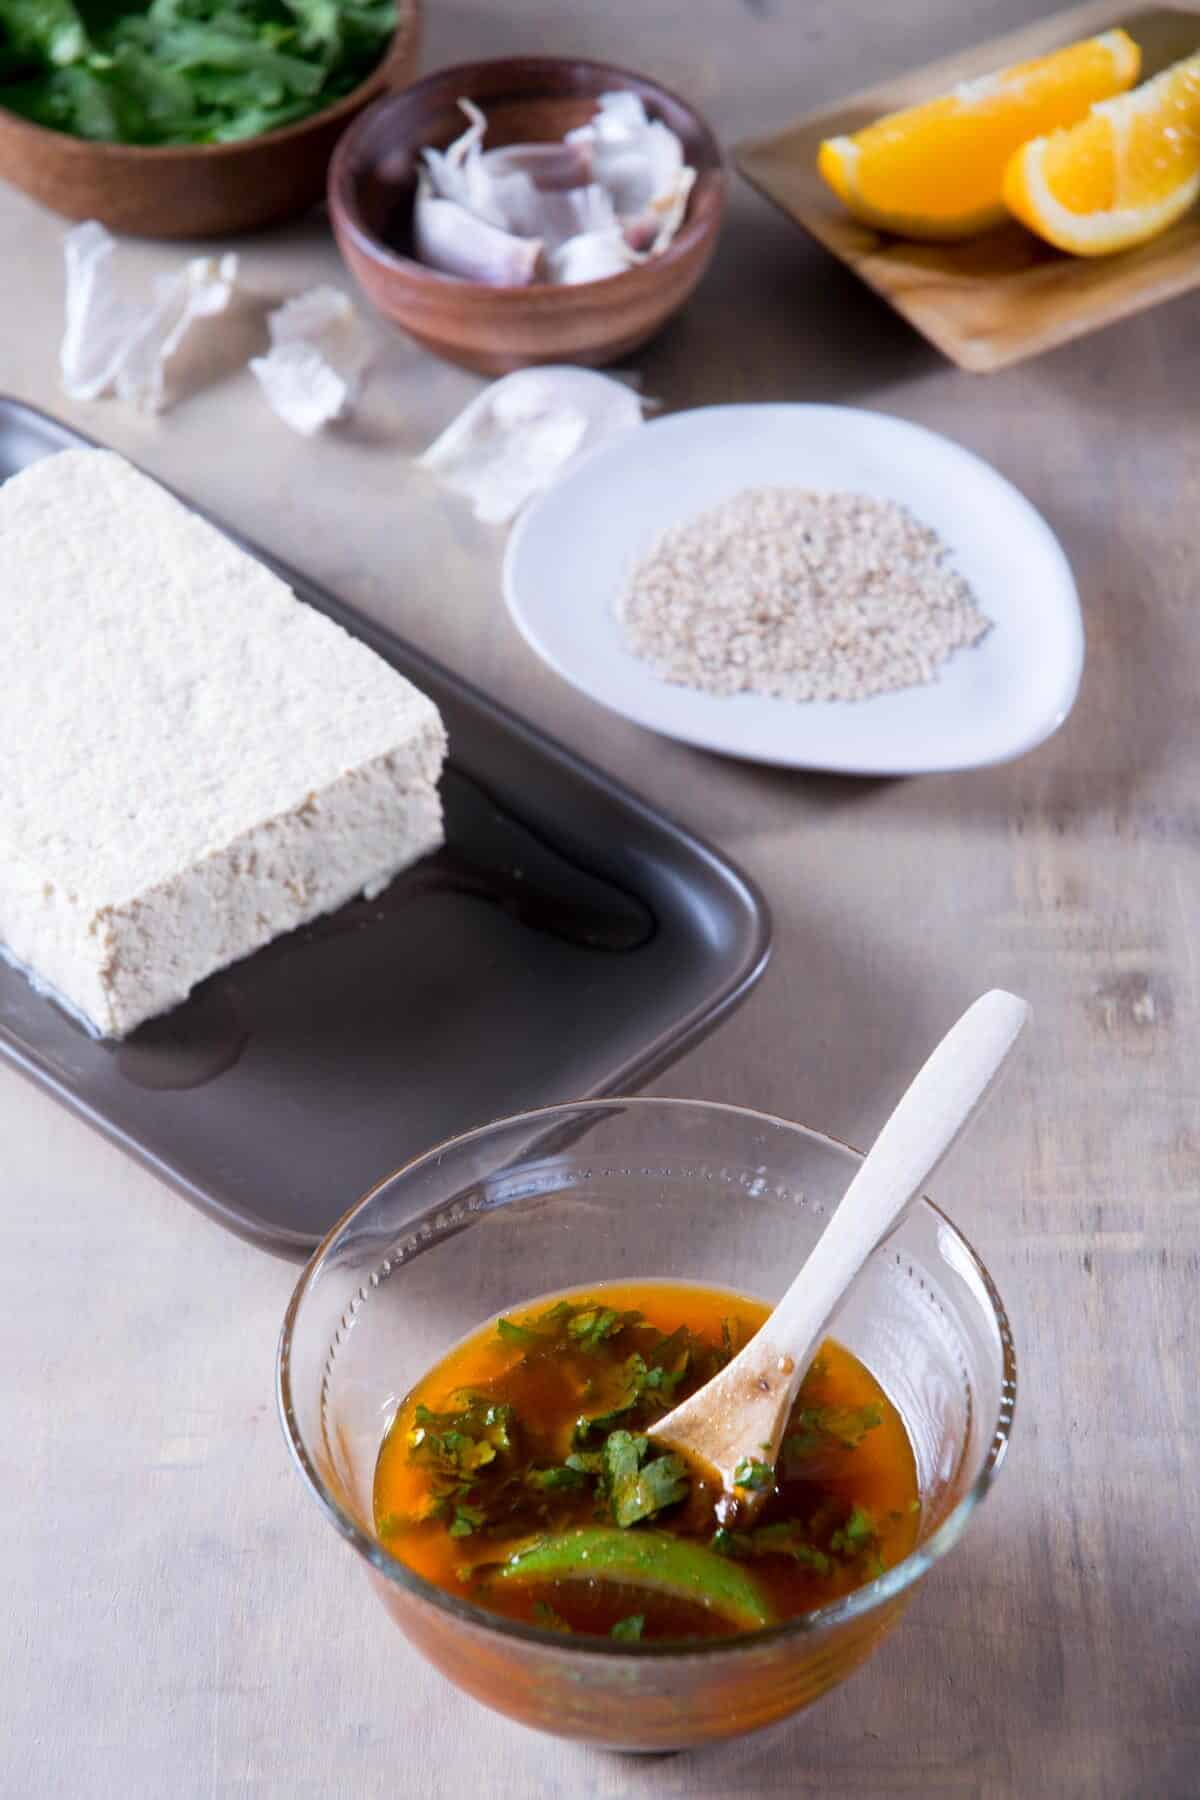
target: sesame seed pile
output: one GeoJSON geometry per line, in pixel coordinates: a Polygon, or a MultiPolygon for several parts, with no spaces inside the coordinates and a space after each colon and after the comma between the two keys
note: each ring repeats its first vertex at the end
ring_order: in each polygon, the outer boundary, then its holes
{"type": "Polygon", "coordinates": [[[628,648],[668,681],[722,696],[752,691],[793,700],[855,700],[928,682],[955,649],[976,643],[991,628],[964,580],[947,565],[948,549],[938,535],[897,504],[851,493],[761,486],[666,530],[635,570],[617,606],[628,648]]]}

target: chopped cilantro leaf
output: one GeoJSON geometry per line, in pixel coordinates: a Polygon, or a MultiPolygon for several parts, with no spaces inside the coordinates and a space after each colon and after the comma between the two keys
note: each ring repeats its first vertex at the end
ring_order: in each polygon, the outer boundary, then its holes
{"type": "Polygon", "coordinates": [[[846,1557],[852,1557],[875,1547],[877,1535],[873,1516],[860,1505],[856,1504],[843,1526],[833,1532],[830,1538],[830,1548],[836,1554],[846,1557]]]}
{"type": "Polygon", "coordinates": [[[868,1403],[860,1408],[833,1406],[798,1409],[793,1415],[794,1430],[785,1438],[783,1448],[785,1455],[792,1464],[823,1450],[833,1449],[856,1450],[868,1432],[882,1425],[882,1410],[877,1403],[868,1403]]]}
{"type": "Polygon", "coordinates": [[[720,1367],[735,1357],[753,1335],[753,1330],[747,1328],[744,1322],[740,1317],[735,1316],[721,1320],[721,1345],[719,1351],[714,1353],[718,1359],[717,1366],[720,1367]]]}
{"type": "Polygon", "coordinates": [[[564,1299],[557,1302],[539,1317],[538,1323],[542,1326],[554,1326],[560,1324],[569,1319],[574,1315],[576,1309],[570,1301],[564,1299]]]}
{"type": "Polygon", "coordinates": [[[631,1476],[636,1476],[641,1460],[638,1448],[647,1446],[647,1440],[623,1430],[613,1430],[607,1437],[601,1452],[602,1471],[610,1491],[614,1490],[617,1483],[631,1476]]]}
{"type": "Polygon", "coordinates": [[[645,1614],[632,1614],[621,1619],[612,1626],[610,1636],[613,1640],[637,1642],[641,1639],[645,1624],[645,1614]]]}
{"type": "Polygon", "coordinates": [[[806,1528],[800,1520],[779,1522],[747,1531],[732,1531],[722,1527],[715,1532],[710,1547],[721,1555],[738,1558],[753,1558],[771,1555],[785,1555],[821,1574],[827,1573],[832,1565],[827,1554],[809,1540],[806,1528]]]}
{"type": "Polygon", "coordinates": [[[774,1472],[770,1465],[759,1460],[751,1458],[743,1458],[734,1469],[733,1479],[736,1486],[755,1492],[768,1489],[774,1485],[774,1472]]]}
{"type": "Polygon", "coordinates": [[[651,1447],[646,1437],[615,1430],[607,1437],[602,1454],[605,1484],[614,1521],[621,1527],[628,1527],[686,1498],[691,1487],[683,1461],[675,1455],[662,1455],[650,1460],[651,1447]]]}
{"type": "Polygon", "coordinates": [[[875,1535],[875,1527],[871,1514],[860,1505],[855,1505],[845,1528],[845,1535],[850,1542],[859,1544],[864,1543],[875,1535]]]}
{"type": "Polygon", "coordinates": [[[455,1506],[453,1519],[448,1529],[450,1537],[459,1538],[469,1535],[486,1523],[486,1514],[478,1508],[461,1503],[455,1506]]]}
{"type": "Polygon", "coordinates": [[[577,1490],[587,1485],[587,1474],[569,1461],[564,1464],[541,1469],[531,1468],[526,1471],[524,1478],[528,1485],[540,1492],[551,1492],[565,1490],[577,1490]]]}
{"type": "Polygon", "coordinates": [[[604,1340],[613,1335],[623,1327],[623,1315],[610,1308],[592,1308],[579,1312],[568,1324],[568,1334],[577,1343],[589,1350],[596,1350],[604,1340]]]}
{"type": "Polygon", "coordinates": [[[503,1317],[497,1320],[497,1334],[502,1341],[508,1344],[527,1347],[539,1341],[537,1332],[503,1317]]]}

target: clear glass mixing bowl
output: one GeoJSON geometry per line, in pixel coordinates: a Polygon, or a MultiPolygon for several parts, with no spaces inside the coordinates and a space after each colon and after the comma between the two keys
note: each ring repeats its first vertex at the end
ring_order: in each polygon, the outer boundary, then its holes
{"type": "Polygon", "coordinates": [[[774,1301],[804,1259],[855,1172],[857,1153],[802,1126],[721,1104],[620,1098],[550,1108],[479,1128],[431,1151],[383,1181],[330,1232],[304,1272],[287,1311],[279,1348],[278,1391],[283,1426],[297,1467],[334,1529],[352,1545],[395,1622],[424,1655],[467,1693],[529,1726],[617,1750],[667,1750],[750,1731],[804,1708],[861,1664],[899,1617],[919,1580],[952,1548],[996,1475],[1008,1442],[1015,1396],[1015,1358],[1005,1311],[990,1277],[969,1244],[936,1206],[922,1200],[868,1263],[831,1324],[831,1332],[870,1367],[906,1420],[919,1470],[922,1506],[918,1545],[905,1561],[837,1603],[752,1635],[679,1646],[571,1638],[499,1617],[437,1590],[389,1554],[373,1533],[371,1497],[378,1448],[401,1397],[449,1348],[488,1317],[552,1290],[618,1278],[661,1276],[709,1282],[774,1301]]]}

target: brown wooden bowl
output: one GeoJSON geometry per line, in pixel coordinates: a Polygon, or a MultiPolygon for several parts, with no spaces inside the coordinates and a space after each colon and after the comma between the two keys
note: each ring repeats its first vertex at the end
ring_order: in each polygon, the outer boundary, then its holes
{"type": "Polygon", "coordinates": [[[611,363],[640,347],[687,301],[716,248],[724,204],[727,171],[720,146],[704,120],[684,101],[646,77],[604,63],[560,58],[512,58],[460,65],[432,75],[370,107],[343,135],[330,165],[328,195],[331,218],[342,255],[374,306],[412,338],[445,359],[480,372],[498,374],[533,365],[564,362],[593,366],[611,363]],[[617,276],[575,285],[491,286],[444,274],[416,261],[411,252],[412,211],[421,148],[447,146],[465,127],[459,97],[474,100],[488,116],[488,146],[556,139],[591,118],[600,93],[629,88],[682,139],[686,162],[698,171],[684,223],[666,251],[617,276]]]}
{"type": "Polygon", "coordinates": [[[116,233],[158,238],[212,237],[249,231],[300,214],[321,199],[332,149],[348,122],[381,94],[410,80],[416,65],[420,35],[420,0],[398,0],[398,27],[380,63],[356,89],[333,104],[293,124],[256,137],[221,144],[148,146],[94,142],[42,127],[0,106],[0,176],[49,209],[73,219],[97,219],[116,233]]]}

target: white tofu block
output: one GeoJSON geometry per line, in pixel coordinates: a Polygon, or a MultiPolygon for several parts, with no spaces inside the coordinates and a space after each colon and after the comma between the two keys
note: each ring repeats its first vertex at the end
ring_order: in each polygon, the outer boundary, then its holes
{"type": "Polygon", "coordinates": [[[366,646],[294,596],[286,584],[114,453],[73,449],[36,463],[0,487],[0,622],[5,652],[0,704],[0,945],[108,1037],[119,1037],[181,1001],[203,977],[361,893],[371,895],[443,841],[438,783],[447,741],[436,705],[366,646]]]}

